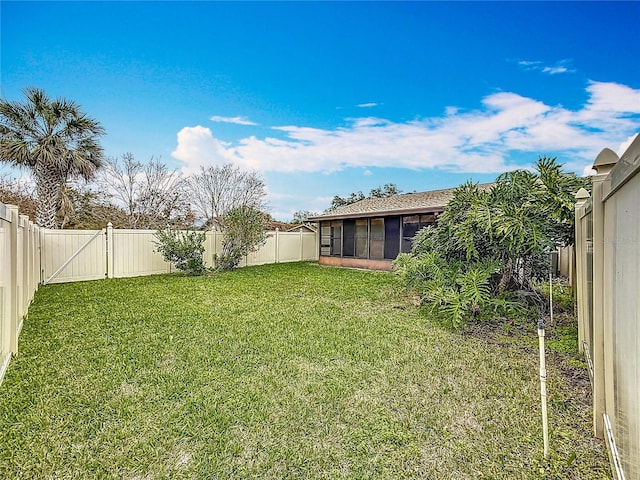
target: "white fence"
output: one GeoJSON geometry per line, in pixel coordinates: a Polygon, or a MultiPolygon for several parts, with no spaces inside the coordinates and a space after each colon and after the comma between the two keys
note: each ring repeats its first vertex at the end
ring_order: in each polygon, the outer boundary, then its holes
{"type": "MultiPolygon", "coordinates": [[[[70,230],[45,230],[43,236],[43,283],[58,283],[105,278],[117,278],[138,276],[172,272],[172,268],[155,249],[155,230],[120,230],[109,228],[96,231],[70,230]]],[[[245,266],[310,260],[317,260],[318,256],[317,235],[313,232],[282,232],[276,231],[268,232],[266,241],[263,246],[243,259],[240,266],[245,266]]],[[[220,254],[222,250],[222,232],[207,231],[205,239],[205,263],[212,267],[215,254],[220,254]]]]}
{"type": "Polygon", "coordinates": [[[18,336],[20,331],[30,303],[40,283],[40,259],[41,229],[30,222],[27,216],[19,215],[18,208],[14,206],[7,206],[0,203],[0,382],[1,382],[12,355],[18,352],[18,336]]]}
{"type": "Polygon", "coordinates": [[[596,159],[594,167],[598,173],[593,179],[593,194],[591,199],[586,191],[578,192],[576,208],[576,272],[579,342],[589,364],[593,390],[594,435],[606,439],[611,455],[613,472],[618,480],[640,479],[640,134],[620,158],[610,150],[604,149],[596,159]]]}
{"type": "MultiPolygon", "coordinates": [[[[172,272],[172,268],[155,249],[155,230],[118,230],[108,227],[102,230],[50,230],[37,227],[24,215],[20,215],[16,206],[0,204],[0,383],[12,356],[18,353],[18,337],[34,294],[41,283],[58,283],[110,278],[129,277],[172,272]]],[[[268,232],[265,244],[259,249],[244,258],[239,266],[247,266],[274,263],[318,260],[317,234],[313,232],[282,232],[276,231],[268,232]]],[[[205,262],[212,267],[215,254],[220,254],[222,250],[222,233],[210,231],[205,236],[205,262]]]]}

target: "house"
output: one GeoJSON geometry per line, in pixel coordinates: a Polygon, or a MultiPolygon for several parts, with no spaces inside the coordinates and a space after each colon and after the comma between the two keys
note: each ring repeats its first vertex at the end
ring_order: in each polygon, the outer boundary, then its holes
{"type": "MultiPolygon", "coordinates": [[[[309,219],[320,224],[319,263],[323,265],[363,268],[377,270],[391,270],[393,260],[402,252],[410,252],[413,238],[419,230],[426,226],[434,224],[446,205],[453,196],[454,188],[447,189],[404,194],[380,198],[368,198],[336,209],[309,219]]],[[[478,187],[487,188],[494,184],[485,184],[478,187]]]]}

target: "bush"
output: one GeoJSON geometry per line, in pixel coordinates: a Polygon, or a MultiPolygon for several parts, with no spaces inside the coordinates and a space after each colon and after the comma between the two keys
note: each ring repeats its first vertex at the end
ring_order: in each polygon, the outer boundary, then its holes
{"type": "MultiPolygon", "coordinates": [[[[532,317],[537,318],[545,312],[545,303],[536,286],[536,281],[548,277],[548,252],[559,246],[573,243],[574,211],[574,194],[580,187],[589,187],[590,181],[564,173],[555,159],[543,157],[538,160],[535,173],[528,170],[517,170],[500,175],[490,190],[469,182],[457,188],[435,226],[421,230],[414,239],[412,253],[398,256],[395,264],[398,274],[408,288],[418,292],[423,302],[437,316],[444,317],[451,326],[458,328],[471,318],[478,318],[490,312],[497,316],[507,314],[511,315],[533,309],[532,317]]],[[[567,298],[564,303],[568,309],[570,304],[567,298]]]]}
{"type": "Polygon", "coordinates": [[[445,259],[438,251],[432,250],[417,254],[417,245],[412,254],[401,254],[394,262],[395,269],[403,284],[419,296],[422,305],[441,323],[453,329],[459,329],[472,319],[485,319],[497,316],[515,315],[523,313],[522,306],[505,294],[497,294],[492,287],[497,283],[493,280],[500,271],[500,263],[493,261],[474,261],[466,262],[445,259]]]}
{"type": "Polygon", "coordinates": [[[260,211],[248,206],[241,206],[229,210],[225,215],[223,221],[223,244],[222,253],[216,257],[216,266],[222,270],[229,270],[236,267],[244,256],[245,256],[251,251],[260,247],[266,240],[266,235],[264,229],[264,216],[260,211]]]}
{"type": "Polygon", "coordinates": [[[184,272],[188,275],[196,276],[205,274],[207,270],[203,260],[204,249],[205,233],[192,231],[186,232],[168,228],[167,229],[158,231],[154,234],[158,241],[153,243],[157,246],[156,251],[162,254],[164,259],[172,264],[179,270],[184,272]]]}

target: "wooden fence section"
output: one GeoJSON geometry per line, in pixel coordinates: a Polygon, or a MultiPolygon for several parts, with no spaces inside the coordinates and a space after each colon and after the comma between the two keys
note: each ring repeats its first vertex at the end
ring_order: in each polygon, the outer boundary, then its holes
{"type": "Polygon", "coordinates": [[[580,347],[588,360],[593,390],[593,419],[595,435],[606,440],[610,453],[613,471],[618,479],[640,479],[640,134],[620,158],[609,149],[602,150],[594,164],[597,174],[593,179],[593,193],[591,199],[586,191],[582,190],[576,196],[576,255],[577,299],[580,347]]]}
{"type": "MultiPolygon", "coordinates": [[[[103,278],[117,278],[138,276],[171,272],[172,268],[155,249],[155,230],[117,230],[110,227],[98,231],[54,230],[46,230],[44,234],[43,251],[43,278],[45,283],[60,283],[103,278]]],[[[307,260],[312,261],[318,259],[317,235],[312,232],[281,232],[277,231],[268,232],[265,244],[260,248],[243,259],[240,266],[246,266],[307,260]]],[[[222,252],[222,232],[207,231],[205,238],[205,262],[210,266],[214,266],[214,256],[222,252]]]]}
{"type": "Polygon", "coordinates": [[[40,257],[41,229],[30,222],[27,216],[19,214],[17,206],[0,204],[0,382],[1,382],[12,355],[18,354],[18,336],[23,324],[23,320],[27,313],[29,305],[40,283],[40,257]]]}

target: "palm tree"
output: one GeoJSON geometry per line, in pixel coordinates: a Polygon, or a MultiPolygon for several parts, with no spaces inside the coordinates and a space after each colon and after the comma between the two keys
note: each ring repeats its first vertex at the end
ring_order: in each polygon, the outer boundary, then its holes
{"type": "Polygon", "coordinates": [[[41,88],[27,88],[24,92],[27,102],[23,103],[0,100],[0,160],[21,168],[30,170],[35,179],[37,195],[37,204],[36,223],[42,227],[55,228],[55,218],[59,203],[62,188],[70,179],[78,177],[89,179],[101,165],[103,160],[103,150],[99,143],[99,137],[104,134],[104,129],[99,123],[82,112],[76,103],[62,98],[51,100],[41,88]]]}

